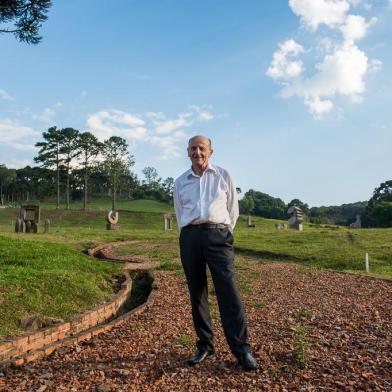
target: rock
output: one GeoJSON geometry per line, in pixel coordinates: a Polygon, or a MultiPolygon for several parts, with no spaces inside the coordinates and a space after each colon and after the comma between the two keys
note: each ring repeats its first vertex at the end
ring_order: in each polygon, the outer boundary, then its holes
{"type": "Polygon", "coordinates": [[[60,323],[62,323],[65,321],[62,319],[50,317],[45,317],[42,323],[42,327],[46,327],[60,323]]]}
{"type": "Polygon", "coordinates": [[[97,392],[110,392],[112,391],[112,387],[110,385],[106,384],[100,384],[97,388],[97,392]]]}
{"type": "Polygon", "coordinates": [[[26,330],[30,330],[34,331],[39,329],[42,325],[42,322],[37,315],[29,315],[31,316],[24,317],[18,320],[21,328],[26,330]]]}
{"type": "Polygon", "coordinates": [[[41,380],[42,379],[49,379],[53,377],[53,374],[49,372],[46,372],[44,373],[39,376],[41,380]]]}

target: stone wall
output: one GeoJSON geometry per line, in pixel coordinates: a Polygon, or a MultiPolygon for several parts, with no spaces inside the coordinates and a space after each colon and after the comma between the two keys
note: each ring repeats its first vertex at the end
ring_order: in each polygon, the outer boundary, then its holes
{"type": "Polygon", "coordinates": [[[52,352],[59,346],[66,345],[89,339],[94,336],[110,328],[110,324],[101,324],[117,314],[120,309],[130,296],[132,287],[132,280],[127,273],[126,279],[122,284],[120,290],[109,303],[101,305],[90,311],[82,313],[76,316],[69,321],[50,326],[31,333],[27,333],[8,340],[0,340],[0,364],[12,363],[18,365],[29,362],[52,352]]]}

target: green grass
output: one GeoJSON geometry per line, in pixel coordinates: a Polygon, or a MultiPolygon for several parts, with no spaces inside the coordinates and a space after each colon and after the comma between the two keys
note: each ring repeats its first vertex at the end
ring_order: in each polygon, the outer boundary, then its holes
{"type": "Polygon", "coordinates": [[[364,263],[365,253],[369,252],[370,264],[370,273],[375,276],[392,279],[392,228],[382,229],[353,229],[342,227],[337,229],[322,227],[312,227],[306,224],[303,232],[291,230],[279,231],[275,229],[276,220],[253,218],[256,228],[247,228],[243,216],[237,224],[235,245],[238,251],[243,254],[265,260],[295,262],[308,266],[325,268],[349,272],[364,273],[364,263]]]}
{"type": "Polygon", "coordinates": [[[186,335],[182,335],[182,336],[172,340],[172,344],[175,345],[179,345],[189,347],[193,347],[194,345],[194,340],[190,337],[186,335]]]}
{"type": "MultiPolygon", "coordinates": [[[[44,205],[42,212],[42,221],[47,218],[51,220],[50,232],[44,235],[42,227],[38,235],[13,233],[11,221],[16,219],[19,209],[13,208],[0,209],[0,321],[0,335],[17,332],[16,319],[26,314],[33,313],[62,318],[93,305],[110,295],[109,279],[121,266],[87,258],[81,251],[96,244],[117,241],[132,241],[117,249],[117,254],[145,255],[160,263],[159,269],[171,271],[175,274],[182,275],[178,244],[178,230],[163,231],[163,212],[173,211],[171,206],[149,200],[120,201],[120,230],[112,231],[106,230],[105,212],[110,208],[110,202],[95,201],[89,207],[96,205],[96,209],[85,211],[74,209],[68,211],[55,209],[53,205],[44,205]]],[[[298,271],[311,277],[322,268],[360,273],[364,273],[364,254],[368,251],[370,259],[370,275],[392,279],[392,229],[359,229],[318,227],[306,225],[303,232],[275,230],[275,225],[278,221],[253,217],[256,228],[246,228],[246,217],[240,217],[235,230],[236,264],[241,292],[246,293],[252,290],[252,282],[263,277],[254,275],[251,266],[255,262],[293,262],[305,266],[298,271]]],[[[262,301],[254,307],[263,307],[262,301]]]]}
{"type": "MultiPolygon", "coordinates": [[[[160,213],[173,212],[174,208],[166,203],[162,203],[154,200],[120,200],[122,199],[116,201],[116,209],[121,211],[144,212],[155,212],[160,213]]],[[[107,211],[111,210],[112,205],[111,198],[103,199],[93,200],[87,203],[87,210],[98,210],[107,211]]],[[[51,210],[56,209],[56,204],[49,202],[43,202],[39,204],[43,209],[51,210]]],[[[79,201],[80,202],[73,202],[69,205],[71,210],[81,210],[83,207],[83,202],[79,201]]],[[[65,209],[65,203],[60,203],[60,209],[63,210],[65,209]]]]}
{"type": "Polygon", "coordinates": [[[19,328],[18,322],[19,318],[34,314],[40,317],[52,317],[66,319],[82,309],[86,309],[101,301],[109,299],[113,294],[110,279],[121,270],[117,264],[98,262],[82,253],[74,250],[66,246],[42,241],[27,241],[21,238],[10,238],[0,235],[0,314],[2,315],[0,323],[0,335],[11,335],[22,332],[19,328]]]}

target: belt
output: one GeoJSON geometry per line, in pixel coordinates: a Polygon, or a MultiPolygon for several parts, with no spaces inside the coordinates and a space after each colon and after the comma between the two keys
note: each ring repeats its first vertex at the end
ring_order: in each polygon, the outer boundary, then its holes
{"type": "Polygon", "coordinates": [[[228,225],[226,224],[216,223],[218,224],[212,223],[203,223],[199,224],[191,224],[184,227],[189,228],[211,229],[223,229],[228,228],[228,225]]]}

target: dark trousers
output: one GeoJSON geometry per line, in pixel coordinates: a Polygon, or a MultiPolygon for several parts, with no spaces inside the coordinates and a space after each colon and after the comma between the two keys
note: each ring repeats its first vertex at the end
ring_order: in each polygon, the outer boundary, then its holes
{"type": "Polygon", "coordinates": [[[182,228],[180,236],[180,251],[182,263],[186,277],[191,300],[193,321],[196,333],[198,337],[197,348],[213,348],[213,334],[210,314],[208,306],[208,293],[206,269],[207,264],[210,270],[217,298],[222,324],[227,341],[232,352],[237,357],[250,348],[247,342],[248,335],[246,318],[234,275],[234,261],[233,236],[228,229],[193,228],[190,226],[182,228]]]}

